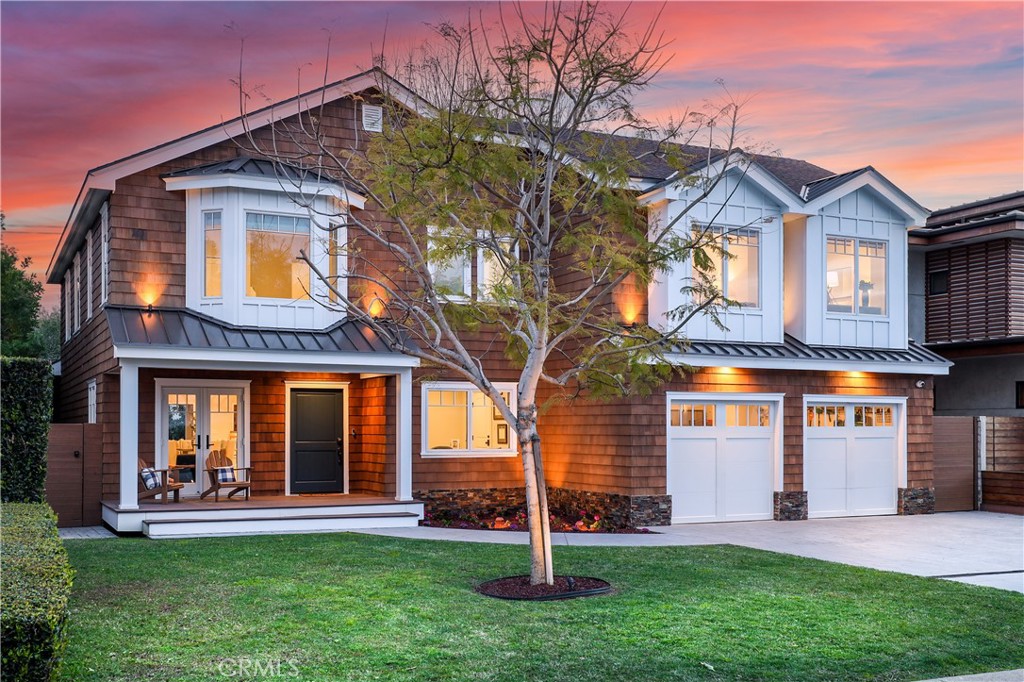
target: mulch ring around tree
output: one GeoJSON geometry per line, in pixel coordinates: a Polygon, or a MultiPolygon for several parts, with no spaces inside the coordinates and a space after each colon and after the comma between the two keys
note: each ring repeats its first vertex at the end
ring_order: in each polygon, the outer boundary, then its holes
{"type": "Polygon", "coordinates": [[[611,593],[613,588],[608,582],[597,578],[576,576],[555,576],[553,585],[542,584],[530,585],[530,576],[522,575],[495,579],[480,584],[474,589],[480,594],[491,597],[510,600],[548,601],[594,596],[611,593]]]}

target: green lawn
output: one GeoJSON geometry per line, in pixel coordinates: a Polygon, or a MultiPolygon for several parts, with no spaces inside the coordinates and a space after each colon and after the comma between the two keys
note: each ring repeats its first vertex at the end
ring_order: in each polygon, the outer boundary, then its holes
{"type": "Polygon", "coordinates": [[[938,580],[916,578],[729,546],[657,548],[555,548],[557,572],[601,577],[614,583],[616,595],[549,603],[506,602],[478,596],[471,588],[486,579],[525,572],[528,560],[526,547],[418,541],[336,534],[163,541],[136,539],[67,541],[75,571],[71,638],[62,674],[64,680],[203,680],[226,679],[393,680],[907,680],[1024,667],[1024,595],[938,580]]]}

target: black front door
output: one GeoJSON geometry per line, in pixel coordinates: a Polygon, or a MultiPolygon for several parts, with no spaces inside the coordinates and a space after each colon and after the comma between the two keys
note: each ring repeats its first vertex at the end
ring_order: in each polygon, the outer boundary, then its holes
{"type": "Polygon", "coordinates": [[[319,390],[293,389],[291,396],[291,427],[290,488],[292,493],[343,493],[343,453],[344,433],[343,394],[342,390],[319,390]]]}

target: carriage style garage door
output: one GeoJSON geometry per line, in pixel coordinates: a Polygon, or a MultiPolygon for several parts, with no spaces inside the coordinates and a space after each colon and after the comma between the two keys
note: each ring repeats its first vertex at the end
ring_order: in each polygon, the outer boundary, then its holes
{"type": "Polygon", "coordinates": [[[780,448],[781,434],[777,420],[782,397],[774,394],[723,399],[722,394],[669,394],[667,481],[667,492],[672,498],[672,523],[771,519],[773,515],[773,485],[777,471],[776,456],[780,448]]]}
{"type": "Polygon", "coordinates": [[[806,417],[804,433],[804,481],[808,496],[808,517],[826,517],[895,514],[897,510],[897,489],[900,484],[900,456],[903,403],[864,397],[824,401],[806,400],[806,417]]]}

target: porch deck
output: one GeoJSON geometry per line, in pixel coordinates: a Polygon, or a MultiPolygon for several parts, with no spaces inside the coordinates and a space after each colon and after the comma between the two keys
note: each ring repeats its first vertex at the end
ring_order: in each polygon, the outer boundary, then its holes
{"type": "Polygon", "coordinates": [[[136,509],[121,509],[115,501],[103,501],[102,506],[103,521],[119,533],[140,533],[155,538],[218,536],[284,533],[336,532],[360,528],[416,526],[423,515],[423,503],[414,500],[400,501],[392,497],[352,494],[331,495],[277,495],[215,501],[211,499],[183,498],[179,503],[143,502],[136,509]]]}

